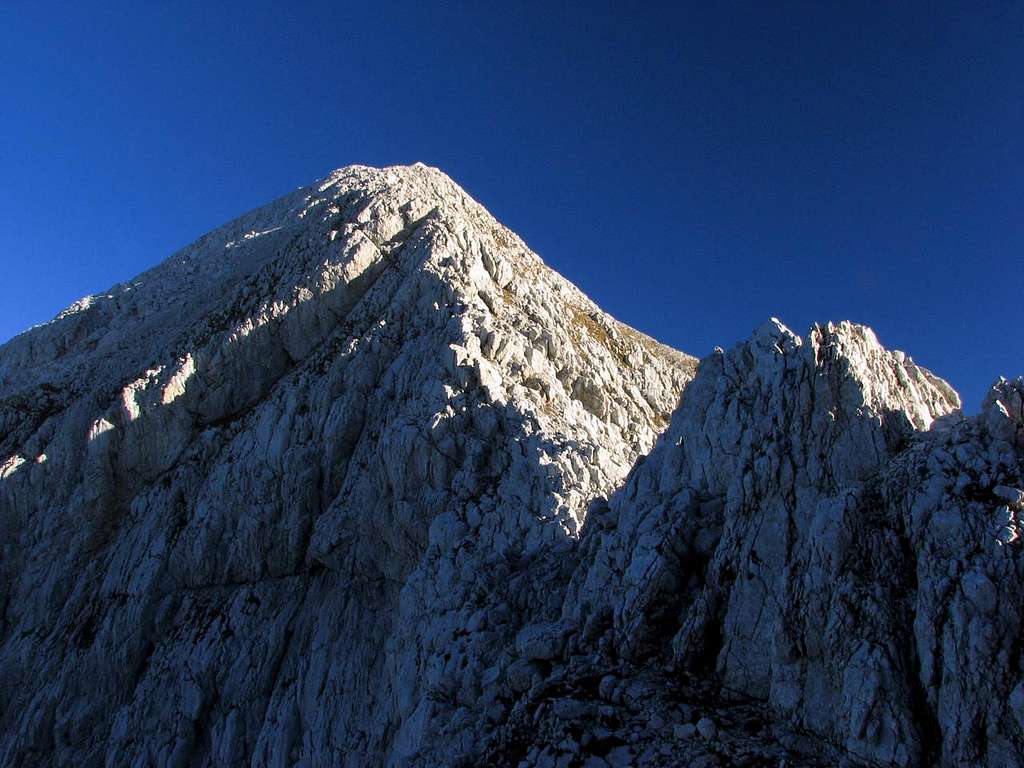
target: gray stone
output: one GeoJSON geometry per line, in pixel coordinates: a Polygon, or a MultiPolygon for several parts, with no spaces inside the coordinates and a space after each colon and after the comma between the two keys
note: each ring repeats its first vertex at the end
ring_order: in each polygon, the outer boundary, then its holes
{"type": "MultiPolygon", "coordinates": [[[[555,273],[441,172],[419,165],[408,168],[346,168],[216,229],[142,276],[84,300],[0,347],[0,691],[0,765],[36,765],[473,765],[532,739],[527,762],[566,766],[568,721],[595,752],[614,744],[612,764],[660,760],[663,705],[682,682],[710,702],[722,690],[762,702],[777,725],[751,736],[722,713],[719,738],[771,761],[787,746],[834,765],[830,742],[863,764],[1024,765],[1024,698],[1015,651],[1024,623],[1017,601],[1022,563],[1019,514],[1024,497],[1024,379],[995,381],[976,416],[963,416],[956,392],[905,355],[883,349],[869,328],[849,323],[814,326],[803,339],[773,319],[728,352],[718,349],[700,363],[618,323],[555,273]]],[[[682,706],[671,734],[690,765],[719,762],[716,745],[684,742],[716,728],[682,706]]]]}
{"type": "Polygon", "coordinates": [[[677,724],[673,726],[672,731],[674,738],[681,740],[691,739],[696,733],[698,728],[693,724],[688,722],[683,724],[677,724]]]}
{"type": "Polygon", "coordinates": [[[704,359],[667,432],[607,506],[614,525],[595,530],[562,607],[584,626],[610,620],[605,653],[635,662],[671,652],[676,668],[693,671],[713,664],[727,690],[767,701],[770,712],[819,738],[834,739],[861,760],[904,766],[920,763],[935,746],[920,743],[920,680],[933,680],[924,695],[941,735],[940,765],[951,767],[977,760],[969,733],[985,731],[988,764],[1023,763],[1015,724],[1011,733],[1003,706],[1019,676],[1006,651],[1024,628],[1021,613],[1010,607],[1018,583],[1016,512],[997,509],[969,487],[1021,487],[1024,440],[1024,380],[996,382],[976,418],[958,414],[959,398],[944,382],[903,356],[884,351],[868,328],[847,323],[815,327],[802,339],[774,320],[758,329],[748,342],[704,359]],[[922,666],[919,674],[898,663],[898,648],[910,648],[922,666]],[[1001,539],[1012,546],[995,547],[996,519],[1006,524],[1001,539]],[[665,638],[665,616],[677,617],[675,637],[665,638]]]}
{"type": "Polygon", "coordinates": [[[594,706],[590,703],[568,698],[558,698],[552,704],[552,710],[555,717],[563,721],[570,722],[584,719],[592,716],[594,712],[594,706]]]}
{"type": "Polygon", "coordinates": [[[633,751],[627,746],[621,746],[612,748],[605,757],[605,761],[613,768],[629,768],[633,763],[633,751]]]}
{"type": "Polygon", "coordinates": [[[1024,682],[1019,682],[1014,688],[1011,693],[1008,700],[1009,710],[1013,717],[1016,725],[1020,733],[1024,736],[1024,682]]]}
{"type": "Polygon", "coordinates": [[[599,693],[602,698],[608,701],[612,700],[619,681],[614,675],[606,675],[601,678],[599,685],[599,693]]]}
{"type": "Polygon", "coordinates": [[[703,739],[713,739],[717,736],[718,730],[714,721],[707,717],[701,717],[696,724],[696,731],[703,739]]]}
{"type": "Polygon", "coordinates": [[[1024,506],[1024,490],[1016,488],[1001,485],[995,487],[993,490],[994,495],[1004,500],[1011,506],[1018,508],[1024,506]]]}
{"type": "MultiPolygon", "coordinates": [[[[136,279],[85,300],[0,347],[0,518],[4,532],[0,569],[0,764],[252,764],[359,765],[456,763],[458,750],[472,749],[504,684],[498,672],[517,630],[556,619],[550,611],[563,584],[511,572],[509,555],[573,546],[592,498],[610,494],[663,428],[697,362],[620,325],[559,276],[440,171],[418,165],[381,169],[347,167],[218,228],[136,279]],[[602,421],[591,411],[602,401],[622,414],[617,423],[602,421]],[[576,392],[577,378],[601,388],[576,392]]],[[[551,659],[565,647],[558,623],[523,647],[529,657],[551,659]]],[[[528,664],[509,667],[508,685],[521,694],[539,682],[540,671],[528,664]]]]}
{"type": "Polygon", "coordinates": [[[536,664],[528,661],[524,657],[514,661],[505,672],[505,676],[512,690],[523,693],[544,680],[544,675],[536,664]]]}
{"type": "Polygon", "coordinates": [[[523,628],[516,637],[516,647],[519,654],[525,658],[535,660],[550,660],[561,656],[564,650],[567,637],[573,626],[566,622],[532,624],[523,628]]]}

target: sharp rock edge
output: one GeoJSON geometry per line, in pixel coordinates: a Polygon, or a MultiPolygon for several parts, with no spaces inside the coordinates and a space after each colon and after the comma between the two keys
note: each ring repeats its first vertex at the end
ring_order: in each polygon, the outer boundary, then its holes
{"type": "Polygon", "coordinates": [[[86,299],[0,349],[0,765],[535,766],[716,765],[1022,765],[1024,757],[1019,528],[1024,492],[1024,381],[996,382],[979,417],[962,418],[957,396],[944,382],[851,323],[813,327],[803,340],[774,320],[737,347],[697,362],[616,322],[550,269],[442,173],[420,165],[381,169],[348,167],[210,233],[137,279],[86,299]]]}

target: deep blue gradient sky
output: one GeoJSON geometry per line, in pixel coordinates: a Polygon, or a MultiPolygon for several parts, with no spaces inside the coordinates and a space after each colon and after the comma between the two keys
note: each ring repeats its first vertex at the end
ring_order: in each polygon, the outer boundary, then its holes
{"type": "Polygon", "coordinates": [[[425,162],[442,168],[610,313],[670,344],[697,355],[736,342],[773,314],[802,334],[814,320],[851,319],[873,326],[881,339],[952,381],[973,411],[993,376],[1024,374],[1024,211],[1024,4],[809,3],[581,4],[241,3],[212,10],[209,3],[63,4],[32,2],[0,5],[0,264],[0,341],[48,318],[73,300],[131,277],[218,224],[343,165],[425,162]]]}

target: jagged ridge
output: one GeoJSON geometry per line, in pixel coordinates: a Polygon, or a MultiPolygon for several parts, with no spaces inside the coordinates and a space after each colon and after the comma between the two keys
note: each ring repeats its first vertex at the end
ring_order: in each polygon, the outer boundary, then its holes
{"type": "Polygon", "coordinates": [[[700,364],[607,317],[438,170],[348,167],[214,231],[130,283],[84,301],[0,348],[0,522],[9,534],[0,545],[0,765],[218,765],[708,765],[1024,765],[1024,686],[1021,679],[1018,514],[1024,503],[1024,381],[996,383],[981,416],[966,420],[950,387],[900,353],[884,351],[868,328],[847,323],[814,327],[803,340],[774,320],[729,352],[716,351],[700,364]]]}
{"type": "Polygon", "coordinates": [[[415,751],[436,720],[473,701],[485,660],[510,637],[532,607],[527,587],[496,602],[496,584],[515,583],[544,548],[569,546],[592,496],[610,492],[665,423],[695,362],[611,320],[440,172],[416,166],[390,169],[347,168],[216,230],[130,283],[84,301],[0,349],[0,518],[6,531],[0,575],[3,658],[0,759],[3,764],[188,764],[394,763],[415,751]]]}

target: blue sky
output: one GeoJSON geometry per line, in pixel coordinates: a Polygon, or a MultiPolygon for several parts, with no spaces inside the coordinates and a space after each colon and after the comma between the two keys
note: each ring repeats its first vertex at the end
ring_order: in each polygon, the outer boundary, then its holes
{"type": "Polygon", "coordinates": [[[697,356],[738,341],[773,314],[802,334],[813,321],[848,319],[873,325],[880,338],[953,382],[973,411],[994,375],[1024,374],[1024,334],[1020,333],[1024,275],[1024,153],[1024,5],[1011,3],[488,4],[204,3],[6,3],[0,6],[0,264],[0,341],[50,317],[73,300],[129,278],[227,219],[344,165],[425,162],[443,169],[614,316],[697,356]]]}

